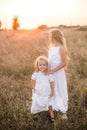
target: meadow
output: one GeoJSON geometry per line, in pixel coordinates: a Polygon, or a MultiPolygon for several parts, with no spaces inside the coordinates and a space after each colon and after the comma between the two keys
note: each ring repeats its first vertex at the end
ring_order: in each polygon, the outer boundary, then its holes
{"type": "Polygon", "coordinates": [[[49,122],[46,118],[47,113],[45,112],[38,114],[38,119],[37,121],[33,121],[32,116],[30,112],[31,102],[31,76],[34,70],[34,62],[37,56],[42,55],[47,55],[49,41],[48,34],[48,30],[41,30],[37,29],[28,31],[29,30],[22,30],[14,31],[8,30],[4,31],[4,30],[0,31],[0,130],[35,130],[33,129],[42,130],[86,130],[87,128],[87,31],[85,30],[79,30],[76,28],[65,28],[67,29],[62,29],[66,39],[68,47],[70,58],[70,60],[65,70],[66,72],[68,86],[69,100],[68,118],[69,118],[67,121],[61,120],[61,113],[59,112],[55,112],[55,123],[54,125],[49,123],[49,122]]]}

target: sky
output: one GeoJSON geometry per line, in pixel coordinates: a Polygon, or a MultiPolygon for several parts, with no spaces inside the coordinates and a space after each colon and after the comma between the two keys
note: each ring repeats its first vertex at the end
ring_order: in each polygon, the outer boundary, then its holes
{"type": "Polygon", "coordinates": [[[35,28],[39,26],[44,24],[48,26],[57,26],[61,24],[69,26],[80,25],[87,25],[87,0],[0,0],[0,19],[2,22],[2,28],[12,28],[13,17],[16,16],[18,16],[18,20],[20,24],[20,28],[27,29],[31,28],[35,28]]]}

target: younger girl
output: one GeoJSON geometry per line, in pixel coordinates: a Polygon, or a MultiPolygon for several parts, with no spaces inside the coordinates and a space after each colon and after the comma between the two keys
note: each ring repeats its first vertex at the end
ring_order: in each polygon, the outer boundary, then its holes
{"type": "Polygon", "coordinates": [[[48,61],[46,57],[44,56],[40,56],[36,59],[35,66],[35,71],[32,75],[31,79],[32,87],[32,102],[31,109],[31,113],[34,114],[38,113],[42,111],[48,111],[48,109],[50,114],[51,120],[51,122],[54,122],[54,116],[52,106],[52,98],[54,94],[54,79],[52,75],[47,75],[46,73],[48,69],[48,61]]]}
{"type": "Polygon", "coordinates": [[[68,53],[65,40],[63,33],[58,29],[51,29],[49,33],[50,39],[50,43],[49,47],[50,47],[48,55],[49,67],[48,75],[49,74],[53,74],[55,79],[54,84],[55,88],[54,97],[53,109],[58,110],[56,111],[60,110],[63,114],[62,117],[63,119],[67,119],[67,115],[66,113],[68,109],[68,98],[67,85],[65,73],[64,68],[66,65],[68,57],[68,53]]]}

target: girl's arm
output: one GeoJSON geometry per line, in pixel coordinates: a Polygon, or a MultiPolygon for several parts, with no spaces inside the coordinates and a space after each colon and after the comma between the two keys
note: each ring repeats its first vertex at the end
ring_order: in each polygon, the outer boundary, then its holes
{"type": "Polygon", "coordinates": [[[31,81],[32,91],[35,92],[35,87],[36,81],[31,79],[31,81]]]}
{"type": "Polygon", "coordinates": [[[52,82],[50,82],[51,92],[52,93],[48,96],[52,97],[54,94],[54,81],[52,82]]]}
{"type": "Polygon", "coordinates": [[[48,70],[48,74],[51,74],[65,67],[66,65],[66,53],[64,48],[62,46],[60,49],[61,62],[61,64],[55,68],[51,70],[48,70]]]}

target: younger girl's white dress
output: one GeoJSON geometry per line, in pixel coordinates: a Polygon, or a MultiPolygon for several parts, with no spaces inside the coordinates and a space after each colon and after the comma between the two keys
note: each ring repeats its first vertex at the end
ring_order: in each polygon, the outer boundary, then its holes
{"type": "Polygon", "coordinates": [[[46,75],[40,71],[38,72],[34,72],[32,75],[31,79],[35,80],[36,81],[35,90],[36,91],[32,94],[32,98],[31,113],[34,114],[35,114],[42,111],[48,111],[48,108],[51,104],[52,106],[52,99],[53,98],[49,97],[50,92],[51,94],[50,82],[54,81],[54,79],[53,75],[46,75]]]}
{"type": "MultiPolygon", "coordinates": [[[[59,70],[53,74],[54,76],[54,78],[55,82],[54,80],[55,88],[54,86],[55,90],[55,91],[53,103],[53,109],[58,111],[59,110],[62,112],[66,112],[68,109],[68,96],[67,87],[66,76],[64,70],[64,68],[63,68],[59,70]]],[[[55,47],[51,47],[49,51],[48,57],[49,63],[49,69],[52,69],[56,67],[61,64],[61,58],[59,50],[61,46],[53,46],[55,47]]]]}

